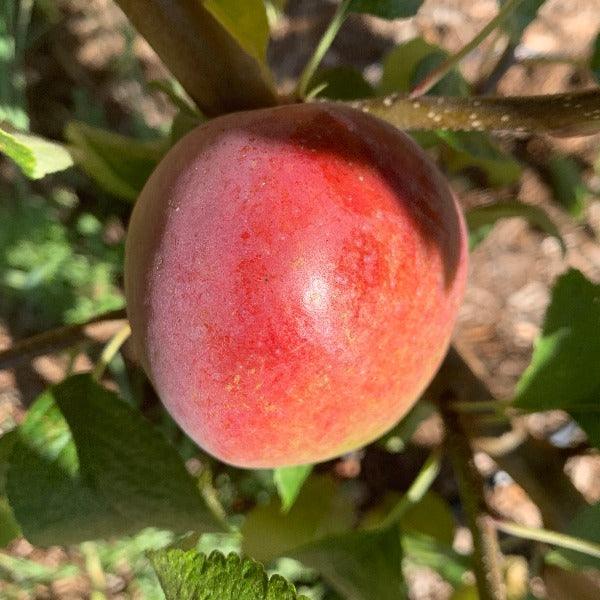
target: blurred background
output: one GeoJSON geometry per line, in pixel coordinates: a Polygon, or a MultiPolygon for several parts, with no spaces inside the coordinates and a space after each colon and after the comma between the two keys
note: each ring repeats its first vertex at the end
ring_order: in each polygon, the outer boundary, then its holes
{"type": "MultiPolygon", "coordinates": [[[[473,253],[466,299],[461,311],[454,341],[477,373],[499,398],[508,398],[527,364],[549,300],[551,283],[571,265],[594,281],[600,281],[600,136],[565,138],[494,136],[500,152],[469,161],[443,157],[443,149],[434,148],[464,209],[496,200],[518,200],[544,207],[558,226],[569,251],[564,258],[558,240],[532,228],[521,218],[502,219],[473,253]]],[[[53,139],[62,139],[66,124],[73,120],[150,141],[168,135],[175,112],[166,97],[146,83],[169,75],[148,45],[137,35],[112,0],[3,0],[0,10],[0,119],[53,139]]],[[[97,314],[124,306],[122,287],[123,245],[131,203],[97,186],[78,170],[71,170],[34,182],[24,179],[14,165],[0,156],[0,349],[23,337],[63,324],[82,322],[97,314]]],[[[38,549],[19,538],[0,552],[0,598],[162,598],[142,552],[168,543],[170,534],[149,529],[135,538],[63,548],[38,549]]],[[[531,95],[582,89],[598,84],[588,63],[600,26],[600,0],[548,0],[525,32],[496,88],[500,95],[531,95]]],[[[394,48],[418,36],[453,53],[471,39],[497,12],[497,0],[427,0],[415,18],[391,21],[355,15],[347,20],[322,66],[354,65],[373,86],[382,75],[382,61],[394,48]]],[[[390,490],[402,491],[410,484],[429,448],[441,442],[442,426],[433,416],[421,423],[402,451],[390,452],[376,447],[318,467],[347,483],[351,499],[366,509],[390,490]]],[[[268,2],[272,38],[268,56],[282,91],[290,91],[335,10],[335,3],[324,0],[290,0],[281,13],[278,2],[268,2]]],[[[27,407],[47,385],[73,372],[90,369],[101,347],[88,341],[73,351],[42,357],[0,373],[0,433],[20,422],[27,407]]],[[[562,411],[554,411],[527,417],[525,424],[534,435],[565,447],[567,473],[590,503],[600,501],[600,456],[578,451],[579,430],[562,411]]],[[[111,374],[128,400],[137,404],[167,432],[194,469],[194,449],[164,414],[126,351],[111,365],[111,374]]],[[[502,516],[526,525],[540,525],[539,512],[519,487],[482,452],[476,462],[485,477],[490,503],[502,516]]],[[[214,465],[214,484],[224,506],[240,511],[252,503],[268,501],[275,489],[269,472],[246,472],[214,465]]],[[[460,64],[463,77],[475,86],[484,81],[507,45],[504,34],[494,34],[460,64]]],[[[448,599],[450,588],[432,569],[418,568],[411,573],[411,599],[448,599]]],[[[279,568],[315,600],[335,597],[321,583],[291,564],[279,568]]],[[[452,476],[443,473],[434,488],[452,504],[457,502],[452,476]]],[[[454,549],[469,550],[469,533],[464,527],[456,528],[454,549]]],[[[235,540],[206,538],[205,547],[235,548],[235,540]]],[[[94,331],[104,341],[114,330],[110,323],[94,331]]]]}

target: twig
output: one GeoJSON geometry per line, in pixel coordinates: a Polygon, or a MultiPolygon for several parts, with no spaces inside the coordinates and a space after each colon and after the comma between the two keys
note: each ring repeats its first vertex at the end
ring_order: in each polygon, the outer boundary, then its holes
{"type": "Polygon", "coordinates": [[[91,336],[88,329],[93,325],[107,321],[126,319],[125,309],[119,309],[98,316],[84,323],[66,326],[51,330],[17,342],[7,349],[0,352],[0,370],[9,368],[24,360],[33,358],[51,352],[55,352],[69,347],[91,336]]]}
{"type": "Polygon", "coordinates": [[[131,334],[131,328],[128,322],[126,323],[116,332],[104,348],[92,374],[93,378],[97,381],[101,379],[105,370],[122,346],[127,340],[131,334]]]}
{"type": "Polygon", "coordinates": [[[510,535],[524,539],[535,541],[583,553],[596,558],[600,558],[600,545],[589,541],[561,533],[544,529],[527,527],[519,524],[497,519],[493,519],[493,523],[496,529],[510,535]]]}
{"type": "Polygon", "coordinates": [[[297,87],[297,96],[302,99],[306,96],[308,86],[315,72],[332,43],[344,22],[348,13],[348,8],[351,0],[344,0],[338,7],[333,17],[309,61],[305,67],[299,79],[297,87]]]}
{"type": "Polygon", "coordinates": [[[486,78],[479,83],[475,85],[475,88],[477,95],[489,95],[495,92],[498,84],[507,71],[516,63],[515,51],[517,46],[514,42],[509,42],[493,69],[486,78]]]}
{"type": "Polygon", "coordinates": [[[449,406],[448,398],[441,397],[440,408],[445,425],[447,450],[456,475],[459,491],[467,522],[473,538],[473,567],[480,600],[505,600],[505,591],[500,562],[501,556],[496,532],[492,519],[488,513],[483,490],[483,482],[474,464],[473,456],[468,438],[457,415],[449,406]]]}
{"type": "Polygon", "coordinates": [[[437,83],[463,59],[467,55],[472,51],[491,33],[505,20],[513,9],[524,0],[507,0],[493,19],[459,51],[451,56],[446,60],[437,68],[426,76],[424,80],[417,84],[410,94],[411,100],[424,94],[428,91],[437,83]]]}

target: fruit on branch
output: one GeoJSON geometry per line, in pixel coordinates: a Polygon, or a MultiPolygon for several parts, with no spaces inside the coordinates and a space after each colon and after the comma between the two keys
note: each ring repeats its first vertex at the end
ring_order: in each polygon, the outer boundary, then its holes
{"type": "Polygon", "coordinates": [[[225,462],[246,467],[269,467],[321,461],[345,453],[380,436],[406,414],[435,373],[446,351],[465,284],[467,259],[465,228],[461,213],[441,173],[407,135],[366,114],[334,104],[304,104],[226,115],[203,124],[180,141],[163,160],[145,186],[133,212],[126,246],[125,285],[135,350],[168,411],[198,445],[225,462]]]}

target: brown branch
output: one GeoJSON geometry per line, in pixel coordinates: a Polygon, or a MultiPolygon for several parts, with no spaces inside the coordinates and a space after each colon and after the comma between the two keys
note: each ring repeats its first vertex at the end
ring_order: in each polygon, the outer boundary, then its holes
{"type": "MultiPolygon", "coordinates": [[[[506,420],[502,422],[487,422],[475,417],[464,417],[463,424],[475,448],[488,453],[502,470],[506,471],[524,490],[540,510],[545,526],[551,529],[562,531],[578,511],[586,505],[584,498],[573,485],[564,471],[565,458],[562,451],[546,442],[532,438],[518,419],[506,420]]],[[[494,399],[492,394],[473,372],[456,348],[452,348],[426,394],[430,400],[435,401],[442,397],[472,402],[488,402],[494,399]]]]}
{"type": "Polygon", "coordinates": [[[447,451],[456,475],[459,491],[467,522],[473,538],[473,567],[480,600],[503,600],[506,596],[501,566],[501,556],[495,525],[488,511],[484,495],[483,482],[474,464],[473,455],[467,435],[457,415],[450,406],[452,398],[451,394],[445,394],[439,400],[440,410],[444,421],[447,451]]]}
{"type": "Polygon", "coordinates": [[[85,323],[65,326],[36,335],[16,342],[10,347],[0,352],[0,370],[10,368],[22,361],[70,347],[85,339],[93,339],[93,326],[107,321],[122,320],[126,318],[125,309],[119,309],[98,316],[85,323]]]}

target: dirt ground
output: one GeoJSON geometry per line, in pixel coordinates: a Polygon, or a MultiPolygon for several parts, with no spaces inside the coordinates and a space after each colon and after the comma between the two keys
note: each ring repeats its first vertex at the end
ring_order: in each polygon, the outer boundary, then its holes
{"type": "MultiPolygon", "coordinates": [[[[471,257],[469,284],[456,329],[455,342],[478,374],[498,397],[509,398],[519,377],[527,365],[549,301],[549,291],[555,278],[570,266],[578,268],[594,281],[600,281],[600,198],[590,199],[583,223],[576,224],[550,200],[550,194],[539,173],[528,167],[518,185],[509,190],[472,189],[460,179],[454,180],[454,190],[465,208],[502,198],[515,198],[544,207],[557,223],[569,249],[564,258],[556,240],[530,228],[521,218],[501,221],[471,257]]],[[[96,91],[94,99],[112,108],[113,125],[120,128],[131,106],[141,106],[149,125],[163,125],[173,114],[162,98],[146,91],[140,83],[133,80],[123,83],[111,76],[110,66],[126,46],[122,31],[123,17],[110,0],[61,0],[62,20],[53,31],[41,57],[36,87],[50,83],[48,92],[32,101],[33,128],[57,136],[62,122],[68,117],[60,101],[70,81],[88,80],[96,91]],[[48,114],[57,116],[56,122],[48,123],[48,114]]],[[[578,62],[589,54],[591,42],[600,28],[600,0],[547,0],[536,22],[528,28],[516,55],[524,58],[509,69],[498,87],[499,94],[534,94],[580,89],[594,85],[590,76],[578,62]],[[543,64],[530,58],[541,55],[559,56],[570,61],[543,64]]],[[[415,19],[386,22],[370,17],[353,17],[347,22],[323,64],[352,64],[361,68],[369,79],[378,77],[380,56],[401,42],[419,35],[452,51],[464,45],[496,13],[496,0],[427,0],[415,19]]],[[[289,89],[334,11],[333,3],[322,0],[293,0],[286,15],[275,25],[269,56],[282,89],[289,89]]],[[[59,378],[66,363],[62,358],[44,357],[16,372],[0,372],[0,430],[7,429],[22,418],[23,408],[47,381],[59,378]]],[[[537,511],[517,485],[499,477],[499,483],[489,491],[493,507],[506,517],[534,525],[540,520],[537,511]]],[[[600,455],[573,457],[566,467],[575,484],[591,502],[600,500],[600,455]]],[[[600,153],[600,136],[558,140],[546,139],[519,140],[526,145],[545,144],[573,154],[590,166],[600,153]]],[[[503,52],[503,39],[493,36],[461,64],[466,78],[476,82],[503,52]]],[[[442,600],[448,597],[448,588],[432,574],[415,573],[412,579],[413,600],[442,600]]],[[[530,416],[527,424],[535,435],[547,437],[569,421],[561,412],[530,416]]],[[[144,40],[135,38],[132,46],[149,81],[166,72],[144,40]]],[[[42,552],[21,541],[12,546],[13,555],[34,557],[44,563],[65,560],[64,549],[42,552]]],[[[87,594],[85,580],[60,589],[41,589],[38,598],[81,598],[87,594]]],[[[588,168],[585,174],[589,186],[600,194],[600,178],[588,168]]],[[[481,456],[477,462],[487,476],[496,470],[489,458],[481,456]]],[[[0,324],[0,348],[10,345],[9,328],[0,324]]],[[[432,420],[429,433],[421,431],[422,439],[436,439],[436,423],[432,420]]],[[[78,368],[89,368],[89,359],[79,357],[78,368]]],[[[510,148],[515,140],[505,138],[501,141],[510,148]]]]}

